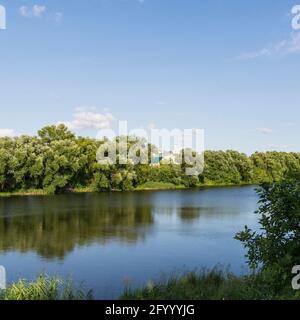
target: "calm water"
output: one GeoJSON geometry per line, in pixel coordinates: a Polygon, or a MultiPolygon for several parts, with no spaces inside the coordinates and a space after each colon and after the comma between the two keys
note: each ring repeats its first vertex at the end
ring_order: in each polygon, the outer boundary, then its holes
{"type": "Polygon", "coordinates": [[[84,194],[43,197],[16,197],[0,199],[0,264],[6,267],[9,282],[22,277],[29,279],[44,271],[51,275],[58,274],[64,277],[72,275],[77,283],[84,282],[85,287],[94,289],[97,298],[114,298],[118,296],[126,283],[130,282],[132,286],[139,286],[151,279],[156,279],[169,272],[189,270],[202,267],[212,267],[219,263],[230,264],[233,271],[237,273],[245,272],[244,250],[241,244],[232,237],[246,225],[257,229],[257,215],[253,214],[257,207],[257,198],[253,186],[240,188],[226,188],[186,191],[170,191],[100,194],[84,194]]]}

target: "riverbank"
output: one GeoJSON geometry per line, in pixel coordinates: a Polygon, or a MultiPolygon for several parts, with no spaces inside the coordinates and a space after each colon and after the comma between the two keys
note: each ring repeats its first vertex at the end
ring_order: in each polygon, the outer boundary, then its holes
{"type": "Polygon", "coordinates": [[[49,195],[46,191],[42,190],[27,190],[29,191],[24,191],[6,192],[0,192],[0,198],[2,198],[14,196],[44,196],[49,195]]]}
{"type": "MultiPolygon", "coordinates": [[[[253,183],[233,184],[225,184],[220,183],[218,184],[214,183],[200,184],[195,187],[187,187],[183,185],[176,185],[171,183],[159,182],[148,182],[135,188],[131,191],[148,191],[171,190],[189,190],[196,189],[215,188],[238,187],[257,185],[253,183]]],[[[15,196],[48,196],[53,194],[41,189],[35,189],[31,190],[23,190],[11,192],[0,192],[0,198],[3,198],[15,196]]],[[[90,193],[96,193],[91,187],[80,187],[82,188],[77,188],[68,191],[63,194],[90,193]]],[[[113,190],[110,192],[125,192],[120,190],[113,190]]]]}
{"type": "Polygon", "coordinates": [[[300,297],[299,292],[292,290],[290,284],[285,288],[273,288],[268,280],[270,279],[267,274],[246,275],[238,277],[233,274],[215,269],[207,272],[191,272],[181,276],[172,276],[168,279],[149,284],[141,289],[133,289],[127,288],[119,299],[124,300],[298,300],[300,297]]]}
{"type": "MultiPolygon", "coordinates": [[[[154,283],[150,282],[144,288],[138,289],[125,289],[119,300],[299,300],[300,296],[298,292],[288,287],[274,290],[267,280],[268,276],[261,274],[242,276],[238,277],[233,274],[216,269],[210,271],[192,272],[180,276],[172,275],[169,279],[160,281],[154,283]]],[[[36,280],[32,281],[21,280],[8,286],[8,288],[0,293],[0,300],[94,300],[92,289],[88,291],[82,288],[76,288],[71,280],[63,281],[59,278],[55,277],[51,278],[41,274],[36,280]]]]}
{"type": "MultiPolygon", "coordinates": [[[[11,192],[0,192],[0,198],[3,197],[1,198],[16,196],[46,196],[53,195],[53,194],[41,189],[37,189],[33,190],[23,190],[11,192]]],[[[93,193],[94,191],[90,188],[86,187],[88,188],[76,188],[76,189],[65,192],[65,194],[72,193],[93,193]]]]}
{"type": "Polygon", "coordinates": [[[92,300],[93,298],[92,291],[87,291],[81,288],[76,288],[71,280],[63,281],[57,277],[49,277],[42,274],[36,280],[32,281],[27,281],[22,279],[17,282],[13,283],[8,286],[6,290],[0,290],[0,300],[57,300],[92,300]]]}

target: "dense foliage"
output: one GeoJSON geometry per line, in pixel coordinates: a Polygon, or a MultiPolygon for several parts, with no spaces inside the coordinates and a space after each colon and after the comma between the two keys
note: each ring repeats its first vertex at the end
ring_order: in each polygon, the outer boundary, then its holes
{"type": "Polygon", "coordinates": [[[267,281],[270,287],[272,286],[275,290],[280,290],[285,287],[291,288],[291,276],[293,267],[300,264],[300,182],[296,180],[287,180],[282,182],[264,186],[258,190],[260,197],[260,205],[259,210],[261,231],[257,232],[253,231],[247,227],[235,237],[243,242],[245,247],[248,251],[247,255],[249,264],[252,269],[257,269],[264,274],[267,281]]]}
{"type": "MultiPolygon", "coordinates": [[[[163,164],[159,166],[123,164],[109,165],[100,165],[96,159],[97,150],[103,142],[94,139],[83,137],[77,137],[63,125],[46,127],[40,130],[35,137],[23,136],[12,138],[0,138],[0,192],[9,192],[42,189],[49,193],[60,193],[74,190],[76,188],[88,187],[95,191],[128,190],[139,188],[148,183],[165,183],[169,185],[188,187],[193,187],[198,185],[268,183],[280,181],[291,172],[300,171],[300,154],[279,152],[256,153],[249,157],[235,151],[205,151],[205,169],[203,174],[195,177],[186,175],[184,165],[163,164]]],[[[150,154],[154,147],[145,143],[143,145],[144,151],[150,154]]]]}

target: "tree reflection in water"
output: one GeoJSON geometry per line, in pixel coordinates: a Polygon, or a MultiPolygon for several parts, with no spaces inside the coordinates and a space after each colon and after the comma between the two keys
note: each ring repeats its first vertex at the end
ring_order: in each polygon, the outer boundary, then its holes
{"type": "Polygon", "coordinates": [[[132,193],[122,194],[98,194],[68,195],[45,197],[17,197],[0,200],[0,252],[15,251],[25,252],[34,251],[44,258],[50,259],[57,258],[62,259],[77,246],[84,246],[96,242],[104,244],[109,241],[116,240],[129,243],[134,243],[145,237],[145,233],[150,231],[148,227],[154,223],[151,205],[137,197],[132,193]]]}

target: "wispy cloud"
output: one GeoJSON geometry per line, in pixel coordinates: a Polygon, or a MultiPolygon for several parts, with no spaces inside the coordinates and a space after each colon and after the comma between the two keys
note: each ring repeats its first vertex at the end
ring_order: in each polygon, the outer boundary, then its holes
{"type": "Polygon", "coordinates": [[[273,129],[269,128],[257,128],[256,131],[263,134],[269,134],[273,133],[273,129]]]}
{"type": "Polygon", "coordinates": [[[281,124],[283,125],[281,126],[288,127],[294,127],[295,125],[295,123],[293,122],[286,122],[281,124]]]}
{"type": "Polygon", "coordinates": [[[19,12],[21,15],[21,16],[29,18],[33,17],[38,18],[42,18],[44,14],[45,14],[47,9],[46,6],[36,5],[31,6],[33,7],[22,6],[19,8],[19,12]]]}
{"type": "Polygon", "coordinates": [[[271,53],[270,49],[264,48],[257,51],[249,52],[247,52],[242,54],[237,57],[238,60],[254,59],[257,58],[269,56],[271,55],[271,53]]]}
{"type": "Polygon", "coordinates": [[[300,53],[300,34],[299,32],[297,33],[292,33],[288,39],[282,41],[264,48],[254,51],[247,52],[237,56],[237,60],[243,60],[260,58],[272,56],[277,55],[282,55],[295,54],[300,53]]]}
{"type": "Polygon", "coordinates": [[[61,25],[61,24],[63,20],[63,13],[61,12],[49,12],[47,7],[42,5],[36,5],[38,4],[31,6],[20,6],[19,11],[20,15],[26,18],[37,18],[41,19],[44,18],[52,22],[57,25],[61,25]]]}
{"type": "Polygon", "coordinates": [[[267,148],[269,150],[282,151],[286,151],[290,149],[292,149],[296,146],[294,145],[279,145],[275,144],[273,145],[268,145],[267,148]]]}
{"type": "Polygon", "coordinates": [[[0,137],[12,137],[16,135],[15,131],[13,130],[15,129],[0,129],[0,137]]]}
{"type": "Polygon", "coordinates": [[[71,121],[59,122],[65,124],[68,128],[77,130],[98,129],[106,129],[111,128],[112,124],[115,119],[113,115],[110,113],[99,113],[95,111],[95,108],[80,108],[73,114],[73,118],[71,121]]]}

